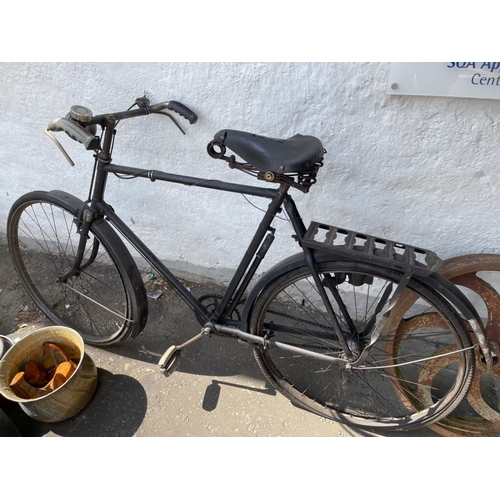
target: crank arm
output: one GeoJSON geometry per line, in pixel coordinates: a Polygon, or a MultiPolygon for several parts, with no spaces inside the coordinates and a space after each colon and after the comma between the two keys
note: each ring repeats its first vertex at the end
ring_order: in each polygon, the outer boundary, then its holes
{"type": "Polygon", "coordinates": [[[177,346],[174,345],[169,347],[162,356],[158,363],[161,373],[167,377],[174,373],[180,364],[181,360],[181,351],[185,348],[199,341],[205,337],[209,337],[211,335],[213,328],[213,324],[207,323],[198,335],[185,342],[181,345],[177,346]]]}

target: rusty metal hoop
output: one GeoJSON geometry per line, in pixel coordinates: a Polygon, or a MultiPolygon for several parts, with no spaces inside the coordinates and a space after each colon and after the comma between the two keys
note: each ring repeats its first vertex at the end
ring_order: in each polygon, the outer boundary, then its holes
{"type": "MultiPolygon", "coordinates": [[[[488,341],[494,341],[500,344],[500,290],[495,289],[492,285],[477,274],[481,272],[491,272],[500,271],[500,255],[494,254],[471,254],[446,260],[441,270],[442,274],[456,285],[467,288],[479,295],[487,308],[487,316],[485,325],[485,331],[488,341]]],[[[434,431],[442,435],[451,436],[500,436],[500,412],[490,406],[484,398],[481,391],[480,380],[487,371],[478,349],[476,356],[476,369],[472,385],[466,400],[477,413],[476,417],[461,415],[456,412],[432,427],[434,431]]],[[[500,363],[495,363],[493,371],[490,375],[500,382],[500,363]]]]}
{"type": "MultiPolygon", "coordinates": [[[[445,261],[440,271],[444,276],[457,286],[468,289],[478,296],[484,304],[487,315],[484,326],[487,340],[496,342],[500,344],[500,287],[496,289],[482,277],[477,274],[483,272],[495,272],[500,271],[500,255],[492,254],[473,254],[452,258],[445,261]]],[[[443,436],[500,436],[500,413],[497,408],[493,408],[484,398],[481,389],[481,378],[486,374],[500,383],[500,362],[495,364],[493,372],[488,374],[485,364],[481,357],[481,351],[476,349],[476,368],[471,387],[466,400],[470,407],[465,411],[459,407],[452,413],[438,422],[429,426],[435,432],[443,436]]],[[[403,337],[422,327],[440,327],[439,318],[433,315],[423,314],[413,318],[409,321],[403,321],[404,312],[410,307],[413,299],[409,297],[399,303],[393,319],[399,336],[403,337]]],[[[433,376],[453,362],[453,357],[434,358],[421,368],[420,378],[433,376]]],[[[425,398],[432,396],[423,394],[419,396],[425,398]]],[[[408,400],[403,403],[409,404],[408,400]]]]}

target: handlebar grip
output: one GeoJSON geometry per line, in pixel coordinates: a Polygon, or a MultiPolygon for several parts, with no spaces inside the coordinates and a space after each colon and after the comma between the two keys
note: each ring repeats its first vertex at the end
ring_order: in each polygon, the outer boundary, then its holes
{"type": "Polygon", "coordinates": [[[99,138],[95,136],[79,124],[66,118],[59,118],[51,121],[48,126],[47,129],[54,132],[63,131],[73,139],[83,144],[86,150],[94,150],[99,148],[99,138]]]}
{"type": "Polygon", "coordinates": [[[184,105],[176,101],[168,101],[167,108],[179,114],[188,120],[192,124],[196,123],[198,117],[194,112],[184,105]]]}

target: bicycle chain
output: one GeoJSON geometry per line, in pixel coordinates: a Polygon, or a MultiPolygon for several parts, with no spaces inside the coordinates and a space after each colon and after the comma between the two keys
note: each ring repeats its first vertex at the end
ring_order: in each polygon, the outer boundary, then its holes
{"type": "MultiPolygon", "coordinates": [[[[297,321],[297,317],[290,315],[271,310],[268,310],[268,313],[281,317],[283,317],[292,320],[297,321]]],[[[329,331],[325,326],[312,321],[304,320],[301,319],[300,322],[308,325],[315,326],[324,330],[329,331]]],[[[298,344],[287,342],[287,344],[291,346],[305,348],[309,348],[319,350],[319,346],[315,345],[310,345],[298,344]]],[[[324,350],[326,352],[331,352],[331,349],[325,347],[324,350]]],[[[344,351],[339,348],[339,353],[344,351]]],[[[331,333],[334,333],[333,329],[331,329],[331,333]]]]}

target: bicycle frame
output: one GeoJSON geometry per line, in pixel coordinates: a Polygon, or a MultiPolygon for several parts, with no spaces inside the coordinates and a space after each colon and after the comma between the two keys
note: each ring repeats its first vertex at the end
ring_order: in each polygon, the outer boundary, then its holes
{"type": "MultiPolygon", "coordinates": [[[[270,189],[187,176],[171,174],[159,171],[120,166],[111,163],[111,153],[115,122],[106,122],[103,147],[96,159],[94,177],[92,182],[89,209],[92,215],[89,221],[100,214],[105,217],[142,256],[146,261],[164,277],[190,307],[207,321],[218,322],[230,317],[272,243],[274,230],[271,225],[283,203],[300,241],[305,233],[305,229],[292,198],[287,194],[288,186],[283,186],[278,189],[270,189]],[[104,200],[104,194],[108,176],[110,173],[180,184],[249,195],[270,199],[269,207],[247,249],[214,315],[209,314],[207,310],[120,218],[104,200]]],[[[84,222],[81,233],[80,244],[85,244],[90,225],[84,222]]]]}
{"type": "MultiPolygon", "coordinates": [[[[290,197],[279,190],[261,188],[179,175],[170,174],[163,172],[132,168],[110,164],[103,166],[102,172],[104,176],[110,173],[130,175],[162,181],[176,183],[256,196],[271,199],[268,209],[262,220],[213,317],[209,314],[207,310],[157,257],[145,244],[120,218],[102,197],[93,197],[90,204],[90,211],[102,214],[144,258],[151,265],[168,281],[194,311],[200,314],[207,321],[220,321],[225,317],[229,317],[234,310],[245,289],[253,276],[271,244],[273,237],[269,238],[264,246],[262,243],[267,233],[271,235],[274,231],[270,224],[284,203],[287,211],[293,213],[296,208],[290,197]],[[251,264],[255,257],[255,265],[251,264]]],[[[303,235],[306,230],[299,224],[294,224],[294,229],[303,235]]],[[[96,186],[101,185],[98,173],[96,186]]]]}
{"type": "MultiPolygon", "coordinates": [[[[89,207],[92,213],[104,216],[162,277],[166,279],[187,304],[207,322],[214,323],[214,331],[237,334],[240,338],[246,337],[251,341],[256,341],[255,336],[234,328],[240,326],[238,321],[231,320],[230,318],[271,245],[274,240],[274,229],[271,225],[275,217],[283,206],[293,226],[299,244],[307,231],[293,199],[287,192],[289,186],[282,186],[277,189],[270,189],[174,174],[158,171],[121,166],[109,163],[100,165],[97,161],[97,172],[94,193],[89,207]],[[211,315],[203,305],[156,256],[146,245],[123,221],[103,198],[107,176],[111,173],[162,181],[250,195],[272,200],[215,312],[211,315]],[[224,326],[231,326],[230,330],[224,326]]],[[[337,337],[347,355],[351,352],[335,315],[331,309],[331,315],[337,337]]],[[[317,286],[324,291],[315,270],[311,251],[303,246],[304,253],[316,278],[317,286]]],[[[86,233],[82,231],[80,242],[86,240],[86,233]]],[[[332,308],[325,294],[324,298],[328,308],[332,308]]],[[[324,358],[330,360],[333,358],[325,356],[324,358]]],[[[280,345],[283,349],[288,346],[280,345]]]]}

